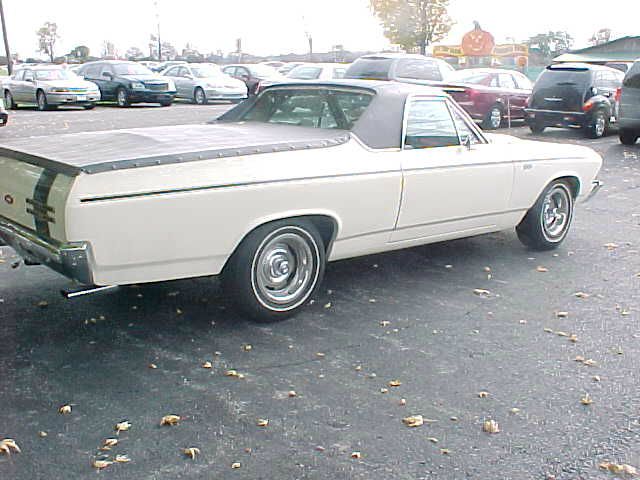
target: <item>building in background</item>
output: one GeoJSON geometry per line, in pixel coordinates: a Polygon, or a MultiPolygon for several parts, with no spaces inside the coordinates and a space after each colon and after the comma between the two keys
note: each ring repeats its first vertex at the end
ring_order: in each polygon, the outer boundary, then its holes
{"type": "Polygon", "coordinates": [[[493,35],[489,32],[482,30],[479,23],[475,21],[475,28],[464,35],[460,45],[438,45],[433,47],[433,55],[446,61],[456,68],[501,67],[525,71],[528,65],[529,55],[528,45],[515,43],[507,44],[496,44],[493,35]]]}
{"type": "Polygon", "coordinates": [[[615,40],[586,48],[572,51],[561,55],[553,59],[553,63],[572,62],[581,62],[597,64],[630,63],[640,58],[640,36],[627,36],[615,40]]]}

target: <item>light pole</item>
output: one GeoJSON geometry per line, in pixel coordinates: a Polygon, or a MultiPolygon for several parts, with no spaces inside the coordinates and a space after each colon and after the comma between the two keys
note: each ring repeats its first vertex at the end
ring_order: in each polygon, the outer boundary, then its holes
{"type": "Polygon", "coordinates": [[[0,16],[3,32],[4,43],[7,61],[8,74],[12,76],[12,60],[8,41],[8,37],[5,20],[4,10],[2,0],[0,0],[0,16]]]}
{"type": "Polygon", "coordinates": [[[162,48],[160,32],[160,17],[158,5],[158,0],[154,0],[154,5],[156,13],[157,31],[158,53],[158,61],[162,63],[162,48]]]}

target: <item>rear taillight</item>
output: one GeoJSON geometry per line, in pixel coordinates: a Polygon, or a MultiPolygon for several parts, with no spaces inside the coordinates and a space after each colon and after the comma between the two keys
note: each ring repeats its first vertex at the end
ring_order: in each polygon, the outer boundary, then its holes
{"type": "Polygon", "coordinates": [[[594,103],[592,99],[589,100],[583,104],[582,109],[584,112],[588,112],[594,107],[594,103]]]}
{"type": "Polygon", "coordinates": [[[620,87],[618,88],[617,89],[614,98],[616,102],[619,102],[621,98],[622,92],[622,88],[620,87]]]}
{"type": "Polygon", "coordinates": [[[467,90],[467,94],[470,100],[474,100],[476,96],[477,96],[479,92],[476,90],[472,88],[468,88],[467,90]]]}

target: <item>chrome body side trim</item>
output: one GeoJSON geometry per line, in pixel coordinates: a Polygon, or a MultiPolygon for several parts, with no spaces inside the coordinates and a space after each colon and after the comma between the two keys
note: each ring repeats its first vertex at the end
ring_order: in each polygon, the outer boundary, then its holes
{"type": "Polygon", "coordinates": [[[45,241],[32,232],[5,219],[0,216],[0,237],[6,244],[10,246],[26,261],[33,264],[43,264],[69,278],[85,284],[93,284],[93,277],[91,267],[91,248],[89,242],[77,242],[58,245],[45,241]]]}

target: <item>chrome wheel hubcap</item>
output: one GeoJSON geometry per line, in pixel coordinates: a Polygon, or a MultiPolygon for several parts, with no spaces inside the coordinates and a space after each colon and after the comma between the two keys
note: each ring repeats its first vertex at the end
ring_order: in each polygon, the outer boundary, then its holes
{"type": "Polygon", "coordinates": [[[318,254],[317,247],[312,238],[304,230],[297,232],[287,231],[276,233],[266,239],[254,258],[252,273],[252,282],[259,301],[264,305],[273,310],[288,310],[294,308],[306,299],[315,285],[318,275],[318,254]]]}
{"type": "Polygon", "coordinates": [[[552,240],[560,238],[563,236],[569,224],[571,216],[571,201],[570,194],[564,187],[556,186],[545,198],[542,210],[542,226],[547,237],[552,240]]]}
{"type": "Polygon", "coordinates": [[[492,127],[498,129],[501,123],[501,112],[499,109],[495,108],[491,111],[491,123],[492,127]]]}
{"type": "Polygon", "coordinates": [[[197,90],[196,93],[196,103],[201,104],[205,103],[204,102],[205,96],[203,91],[201,90],[197,90]]]}
{"type": "Polygon", "coordinates": [[[122,90],[121,89],[118,93],[118,102],[120,105],[124,105],[126,102],[126,92],[122,90]]]}
{"type": "Polygon", "coordinates": [[[599,115],[596,120],[596,132],[597,136],[601,136],[604,134],[606,122],[605,123],[605,118],[601,115],[599,115]]]}

